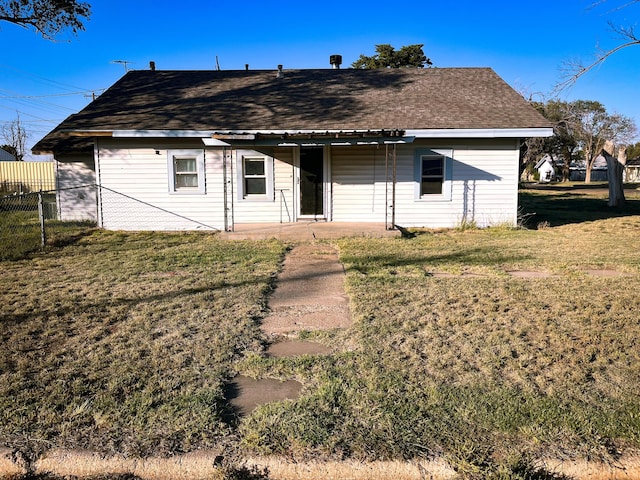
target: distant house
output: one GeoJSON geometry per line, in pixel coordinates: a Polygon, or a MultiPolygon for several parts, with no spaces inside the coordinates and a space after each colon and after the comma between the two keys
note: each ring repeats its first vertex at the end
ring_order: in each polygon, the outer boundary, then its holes
{"type": "Polygon", "coordinates": [[[1,148],[0,149],[0,161],[16,161],[16,157],[12,154],[1,148]]]}
{"type": "Polygon", "coordinates": [[[519,154],[522,138],[552,136],[552,125],[489,68],[436,68],[432,69],[225,71],[131,71],[82,111],[66,119],[33,148],[34,153],[54,153],[60,189],[95,183],[100,187],[92,193],[67,190],[59,200],[63,218],[90,214],[105,229],[171,230],[202,228],[232,230],[236,224],[297,221],[368,222],[415,227],[451,227],[470,220],[481,226],[517,222],[519,154]]]}
{"type": "Polygon", "coordinates": [[[627,160],[624,171],[623,176],[623,181],[629,183],[640,183],[640,157],[628,160],[627,160]]]}
{"type": "MultiPolygon", "coordinates": [[[[594,160],[591,173],[591,181],[595,182],[602,181],[608,181],[608,168],[605,157],[599,154],[594,160]]],[[[570,181],[585,181],[586,177],[586,168],[585,161],[580,161],[571,165],[570,172],[570,181]]]]}
{"type": "Polygon", "coordinates": [[[546,155],[536,163],[535,168],[539,175],[539,181],[544,183],[553,181],[557,179],[556,172],[552,158],[550,156],[546,155]]]}

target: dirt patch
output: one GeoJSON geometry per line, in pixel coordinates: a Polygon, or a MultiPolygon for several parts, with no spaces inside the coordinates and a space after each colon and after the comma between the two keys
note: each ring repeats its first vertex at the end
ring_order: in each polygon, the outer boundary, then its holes
{"type": "Polygon", "coordinates": [[[234,378],[225,388],[225,396],[233,410],[233,416],[238,417],[245,416],[251,413],[257,406],[272,402],[298,398],[303,385],[293,380],[288,380],[283,382],[275,379],[260,379],[256,380],[245,376],[239,375],[234,378]]]}
{"type": "Polygon", "coordinates": [[[267,350],[267,355],[273,357],[289,357],[301,355],[323,355],[331,353],[332,349],[324,345],[314,342],[295,340],[283,340],[278,342],[271,344],[267,350]]]}

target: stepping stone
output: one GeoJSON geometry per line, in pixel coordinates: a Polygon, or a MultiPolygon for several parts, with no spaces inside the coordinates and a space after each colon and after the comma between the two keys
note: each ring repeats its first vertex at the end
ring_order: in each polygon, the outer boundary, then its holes
{"type": "Polygon", "coordinates": [[[522,278],[549,278],[555,276],[549,272],[537,271],[508,271],[507,273],[512,276],[522,278]]]}
{"type": "Polygon", "coordinates": [[[590,269],[585,271],[586,273],[593,276],[604,277],[614,277],[627,276],[631,276],[631,274],[620,272],[614,270],[606,269],[590,269]]]}
{"type": "Polygon", "coordinates": [[[314,342],[295,340],[284,340],[270,345],[266,352],[270,357],[291,357],[301,355],[322,355],[331,353],[332,350],[327,346],[314,342]]]}
{"type": "Polygon", "coordinates": [[[282,271],[276,280],[276,288],[268,301],[270,312],[262,321],[261,328],[268,335],[286,334],[306,330],[324,330],[338,328],[347,328],[352,325],[347,297],[344,291],[345,268],[339,261],[336,249],[330,245],[318,244],[301,244],[294,247],[286,256],[282,271]]]}
{"type": "Polygon", "coordinates": [[[250,414],[257,406],[272,402],[298,398],[303,385],[293,380],[289,380],[282,382],[276,379],[262,379],[256,380],[242,375],[238,375],[225,387],[225,395],[236,416],[242,417],[250,414]]]}

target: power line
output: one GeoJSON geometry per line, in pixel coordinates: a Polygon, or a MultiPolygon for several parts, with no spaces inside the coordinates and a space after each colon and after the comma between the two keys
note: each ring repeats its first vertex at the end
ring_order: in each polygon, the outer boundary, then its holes
{"type": "Polygon", "coordinates": [[[69,90],[70,89],[77,90],[92,91],[89,89],[84,89],[84,88],[61,82],[37,75],[17,68],[2,64],[0,64],[0,68],[11,70],[34,78],[46,83],[53,85],[58,86],[58,88],[69,90]]]}
{"type": "Polygon", "coordinates": [[[0,95],[0,99],[36,99],[43,98],[58,97],[79,95],[88,96],[86,95],[92,96],[96,94],[96,92],[104,92],[107,88],[101,88],[94,90],[88,90],[75,92],[54,94],[38,95],[14,95],[10,96],[6,95],[0,95]]]}

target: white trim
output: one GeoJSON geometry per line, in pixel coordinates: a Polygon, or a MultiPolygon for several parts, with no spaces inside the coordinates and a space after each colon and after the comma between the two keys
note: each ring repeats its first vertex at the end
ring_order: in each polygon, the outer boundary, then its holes
{"type": "Polygon", "coordinates": [[[275,202],[275,194],[274,185],[275,181],[274,172],[274,157],[257,151],[248,150],[236,150],[236,184],[237,200],[241,202],[275,202]],[[256,159],[260,159],[264,161],[265,170],[266,194],[253,194],[249,195],[245,194],[245,188],[244,183],[245,179],[244,172],[244,158],[256,159]]]}
{"type": "Polygon", "coordinates": [[[204,150],[194,149],[172,149],[167,151],[167,163],[168,183],[169,193],[179,195],[199,195],[206,194],[205,181],[204,150]],[[196,167],[198,186],[193,188],[177,187],[175,173],[174,160],[176,157],[181,158],[194,158],[196,161],[196,167]]]}
{"type": "MultiPolygon", "coordinates": [[[[413,141],[409,137],[426,138],[512,138],[549,137],[553,136],[553,127],[534,127],[532,128],[488,128],[466,129],[462,128],[424,129],[372,129],[362,130],[358,129],[322,130],[249,130],[232,131],[192,130],[73,130],[69,132],[81,135],[110,135],[115,138],[201,138],[207,141],[218,141],[222,143],[205,143],[205,145],[217,145],[224,146],[225,142],[220,139],[211,138],[215,135],[222,135],[247,140],[256,135],[314,135],[337,134],[375,134],[379,132],[404,131],[404,136],[396,140],[381,140],[385,143],[403,143],[413,141]]],[[[373,137],[371,140],[363,139],[334,139],[335,144],[365,142],[373,143],[377,142],[373,137]]],[[[283,141],[282,145],[294,144],[298,145],[303,142],[290,141],[283,141]]],[[[317,142],[310,141],[309,146],[317,142]]]]}
{"type": "Polygon", "coordinates": [[[115,138],[123,137],[144,138],[162,138],[166,137],[183,138],[196,138],[211,137],[214,133],[211,131],[183,130],[113,130],[111,135],[115,138]]]}
{"type": "Polygon", "coordinates": [[[331,184],[330,176],[331,174],[330,165],[331,161],[330,154],[330,149],[325,145],[311,145],[308,147],[318,148],[322,148],[323,157],[322,158],[323,165],[322,166],[323,177],[322,188],[322,200],[323,202],[321,214],[309,214],[303,215],[301,212],[301,155],[300,157],[301,149],[307,145],[296,145],[298,147],[294,156],[294,165],[295,187],[294,193],[296,206],[295,205],[296,220],[325,220],[330,221],[332,210],[330,206],[331,184]]]}
{"type": "Polygon", "coordinates": [[[541,137],[549,137],[553,136],[553,128],[514,128],[512,129],[433,129],[411,130],[406,130],[404,135],[420,138],[518,138],[541,137]]]}

